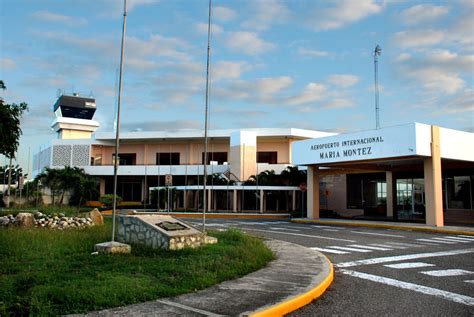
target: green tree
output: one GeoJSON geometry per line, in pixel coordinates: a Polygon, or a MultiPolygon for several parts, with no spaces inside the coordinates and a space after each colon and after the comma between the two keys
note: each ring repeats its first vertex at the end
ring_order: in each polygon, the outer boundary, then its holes
{"type": "Polygon", "coordinates": [[[306,183],[307,173],[305,172],[307,171],[299,170],[297,166],[288,166],[281,174],[282,180],[285,185],[294,186],[299,186],[303,183],[306,183]]]}
{"type": "Polygon", "coordinates": [[[248,180],[244,182],[244,185],[253,185],[272,186],[281,185],[281,178],[280,176],[276,174],[274,170],[267,170],[262,172],[257,175],[251,175],[248,180]]]}
{"type": "Polygon", "coordinates": [[[52,204],[54,205],[58,196],[59,198],[58,205],[63,204],[65,193],[70,192],[71,196],[70,204],[81,204],[88,196],[90,197],[97,192],[97,182],[95,178],[85,173],[83,169],[76,167],[65,166],[63,169],[45,168],[45,170],[36,177],[44,186],[49,188],[51,191],[52,204]]]}
{"type": "Polygon", "coordinates": [[[19,165],[13,166],[11,166],[11,180],[9,183],[8,176],[10,173],[9,168],[10,170],[9,165],[4,165],[6,166],[0,166],[0,184],[13,184],[17,182],[19,177],[22,176],[26,177],[29,174],[23,174],[23,170],[22,169],[19,165]]]}
{"type": "Polygon", "coordinates": [[[18,105],[14,103],[10,104],[4,104],[3,99],[0,99],[0,135],[2,136],[0,139],[0,154],[2,154],[9,158],[14,158],[19,144],[19,139],[22,132],[20,125],[20,120],[23,113],[28,110],[27,104],[23,102],[18,105]]]}

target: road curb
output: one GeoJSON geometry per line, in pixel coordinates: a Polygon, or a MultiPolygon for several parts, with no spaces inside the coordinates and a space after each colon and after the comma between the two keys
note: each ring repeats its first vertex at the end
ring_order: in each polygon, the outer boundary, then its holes
{"type": "Polygon", "coordinates": [[[474,236],[474,232],[470,231],[457,230],[451,229],[436,228],[426,227],[412,226],[396,225],[376,223],[371,224],[369,223],[334,221],[324,221],[304,219],[291,219],[291,222],[298,223],[318,224],[323,225],[347,226],[352,227],[364,227],[373,228],[394,229],[412,231],[416,231],[436,233],[457,234],[467,235],[474,236]]]}
{"type": "MultiPolygon", "coordinates": [[[[206,218],[222,218],[255,219],[281,219],[290,220],[290,214],[282,214],[284,215],[276,214],[255,214],[233,213],[206,213],[206,218]]],[[[184,213],[174,212],[170,213],[162,212],[157,213],[155,212],[151,214],[157,215],[168,215],[176,217],[189,218],[202,218],[202,213],[184,213]]],[[[133,214],[150,214],[149,212],[143,213],[138,211],[133,214]]]]}
{"type": "Polygon", "coordinates": [[[324,264],[328,267],[328,273],[320,283],[304,293],[299,294],[286,300],[272,306],[261,309],[255,312],[249,314],[249,316],[254,317],[279,316],[283,316],[300,308],[310,303],[317,298],[321,296],[332,283],[334,278],[334,269],[332,264],[328,258],[324,254],[317,252],[325,260],[324,264]]]}

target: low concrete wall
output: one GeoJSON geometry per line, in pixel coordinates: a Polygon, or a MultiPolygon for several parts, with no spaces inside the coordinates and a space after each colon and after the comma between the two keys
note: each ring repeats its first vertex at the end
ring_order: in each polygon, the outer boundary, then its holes
{"type": "Polygon", "coordinates": [[[148,223],[139,218],[139,216],[120,216],[119,219],[117,239],[119,242],[145,245],[155,249],[161,248],[166,249],[176,250],[188,247],[194,248],[206,243],[206,235],[200,232],[194,232],[190,234],[182,234],[168,233],[164,232],[159,228],[148,223]]]}

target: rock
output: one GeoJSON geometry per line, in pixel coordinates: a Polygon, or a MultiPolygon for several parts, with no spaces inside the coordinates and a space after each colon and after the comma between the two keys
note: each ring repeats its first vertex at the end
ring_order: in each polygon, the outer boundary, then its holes
{"type": "Polygon", "coordinates": [[[33,227],[35,223],[35,221],[34,217],[32,213],[18,213],[15,219],[16,224],[23,227],[33,227]]]}
{"type": "Polygon", "coordinates": [[[61,217],[65,217],[65,214],[63,213],[59,213],[58,216],[61,217]]]}
{"type": "Polygon", "coordinates": [[[0,217],[0,226],[6,226],[10,223],[10,219],[7,217],[0,217]]]}
{"type": "Polygon", "coordinates": [[[204,243],[207,244],[216,244],[218,241],[218,239],[214,237],[208,236],[206,236],[204,240],[204,243]]]}
{"type": "Polygon", "coordinates": [[[97,208],[94,208],[93,210],[88,213],[88,218],[91,218],[93,223],[93,224],[98,225],[103,225],[104,223],[102,214],[99,212],[97,208]]]}

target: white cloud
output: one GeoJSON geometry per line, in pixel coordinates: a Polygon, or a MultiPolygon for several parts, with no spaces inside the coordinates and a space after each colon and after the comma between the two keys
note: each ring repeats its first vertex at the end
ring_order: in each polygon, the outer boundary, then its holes
{"type": "Polygon", "coordinates": [[[0,69],[3,70],[11,70],[15,68],[16,68],[16,63],[11,59],[4,58],[0,58],[0,69]]]}
{"type": "Polygon", "coordinates": [[[279,93],[284,90],[288,88],[292,85],[293,81],[290,77],[286,76],[278,76],[280,77],[262,78],[255,82],[257,92],[261,95],[270,95],[279,93]]]}
{"type": "Polygon", "coordinates": [[[346,74],[335,74],[328,77],[328,82],[334,85],[346,88],[354,85],[359,82],[359,77],[354,75],[346,74]]]}
{"type": "Polygon", "coordinates": [[[407,53],[401,53],[401,55],[400,53],[396,59],[396,61],[401,62],[409,60],[411,57],[411,55],[407,53]]]}
{"type": "Polygon", "coordinates": [[[266,52],[275,48],[275,45],[260,38],[256,33],[250,32],[232,32],[228,37],[225,42],[226,47],[237,52],[240,52],[249,55],[257,55],[266,52]]]}
{"type": "Polygon", "coordinates": [[[190,55],[183,51],[189,48],[187,42],[177,38],[166,37],[159,35],[152,35],[146,40],[131,36],[126,38],[127,43],[126,48],[128,55],[137,57],[144,56],[150,56],[154,57],[161,56],[170,57],[177,60],[184,61],[188,61],[192,59],[190,55]]]}
{"type": "MultiPolygon", "coordinates": [[[[208,30],[208,24],[206,23],[196,23],[195,26],[196,30],[200,33],[203,34],[207,34],[208,30]]],[[[211,26],[211,33],[217,35],[222,34],[224,31],[224,29],[220,26],[216,24],[212,23],[211,26]]]]}
{"type": "Polygon", "coordinates": [[[215,6],[213,10],[213,17],[217,20],[224,21],[224,22],[233,20],[234,19],[237,17],[237,13],[233,10],[227,7],[221,6],[215,6]]]}
{"type": "Polygon", "coordinates": [[[474,90],[470,88],[466,88],[460,93],[453,98],[454,99],[449,100],[444,104],[440,107],[442,108],[437,111],[440,114],[447,114],[468,113],[471,117],[471,129],[474,122],[473,120],[474,106],[474,90]]]}
{"type": "Polygon", "coordinates": [[[454,52],[445,50],[426,51],[422,56],[398,59],[400,67],[399,71],[402,76],[406,77],[419,84],[427,91],[436,94],[453,94],[457,93],[467,85],[462,76],[472,76],[472,70],[474,63],[474,55],[460,55],[454,52]]]}
{"type": "Polygon", "coordinates": [[[217,87],[213,89],[214,95],[224,100],[234,101],[238,99],[243,99],[255,102],[261,102],[269,104],[275,104],[280,103],[283,98],[282,95],[286,90],[290,88],[293,83],[292,78],[287,76],[280,76],[278,77],[267,77],[248,81],[244,80],[237,80],[233,81],[228,85],[224,87],[217,87]]]}
{"type": "Polygon", "coordinates": [[[81,17],[75,17],[58,14],[50,12],[45,10],[40,10],[42,11],[37,11],[32,14],[33,17],[41,21],[51,22],[64,24],[65,25],[73,27],[78,27],[87,25],[88,21],[85,18],[81,17]]]}
{"type": "Polygon", "coordinates": [[[273,24],[281,23],[286,20],[287,20],[290,15],[290,10],[286,6],[286,5],[279,0],[253,0],[252,5],[250,16],[246,20],[242,22],[242,27],[248,29],[261,31],[269,29],[273,24]]]}
{"type": "Polygon", "coordinates": [[[200,121],[196,120],[179,120],[161,121],[157,121],[153,120],[151,121],[128,122],[124,122],[122,125],[123,129],[127,131],[174,131],[184,129],[201,129],[202,125],[200,121]]]}
{"type": "Polygon", "coordinates": [[[358,21],[382,11],[383,7],[382,5],[373,0],[340,0],[329,2],[336,4],[333,6],[325,9],[317,10],[315,14],[311,16],[308,22],[313,29],[317,31],[335,29],[343,27],[347,25],[358,21]]]}
{"type": "Polygon", "coordinates": [[[395,34],[394,39],[395,43],[400,46],[406,48],[411,48],[431,46],[441,43],[445,38],[445,33],[441,31],[435,30],[412,30],[410,31],[405,31],[399,32],[395,34]]]}
{"type": "Polygon", "coordinates": [[[317,50],[307,49],[302,47],[298,47],[298,51],[297,49],[298,54],[305,56],[318,57],[326,57],[331,55],[332,54],[327,51],[321,50],[317,50]]]}
{"type": "Polygon", "coordinates": [[[449,8],[444,6],[437,6],[429,4],[419,4],[404,10],[400,13],[400,17],[403,23],[410,25],[414,25],[429,22],[437,19],[445,15],[449,12],[449,8]]]}
{"type": "Polygon", "coordinates": [[[422,84],[425,89],[435,92],[443,92],[449,94],[453,94],[457,92],[465,86],[465,81],[456,74],[450,73],[436,67],[424,67],[426,68],[413,69],[409,69],[405,68],[406,75],[414,79],[422,84]]]}
{"type": "Polygon", "coordinates": [[[434,50],[426,53],[425,62],[431,64],[435,64],[447,70],[457,72],[461,72],[472,73],[474,66],[474,55],[460,55],[454,52],[447,50],[434,50]]]}
{"type": "Polygon", "coordinates": [[[354,106],[354,102],[352,100],[341,98],[338,98],[331,100],[323,105],[322,109],[336,109],[349,108],[354,106]]]}
{"type": "Polygon", "coordinates": [[[158,66],[156,62],[150,60],[144,59],[135,58],[131,57],[133,58],[126,58],[124,62],[126,66],[125,67],[129,68],[129,67],[133,69],[142,71],[145,70],[149,70],[158,66]]]}
{"type": "MultiPolygon", "coordinates": [[[[122,18],[123,10],[123,1],[117,0],[101,0],[101,2],[105,4],[106,8],[103,12],[98,15],[102,17],[115,18],[122,18]]],[[[131,12],[136,8],[140,6],[147,5],[152,5],[156,4],[161,0],[127,0],[127,12],[131,12]]]]}
{"type": "Polygon", "coordinates": [[[135,7],[143,5],[151,5],[155,4],[159,2],[159,0],[128,0],[127,3],[127,10],[133,10],[135,7]]]}
{"type": "Polygon", "coordinates": [[[474,45],[474,38],[473,34],[474,26],[474,2],[470,0],[471,6],[466,9],[464,14],[457,18],[456,22],[450,27],[448,34],[448,38],[452,41],[457,43],[464,44],[466,49],[472,51],[474,50],[473,43],[474,45]]]}
{"type": "Polygon", "coordinates": [[[286,101],[287,104],[292,105],[299,105],[320,100],[324,98],[326,94],[327,90],[325,86],[321,84],[317,83],[308,83],[303,91],[298,94],[288,98],[286,101]]]}
{"type": "Polygon", "coordinates": [[[227,79],[236,79],[240,78],[241,74],[246,71],[250,69],[250,66],[245,62],[223,61],[218,61],[212,67],[212,80],[227,79]]]}

